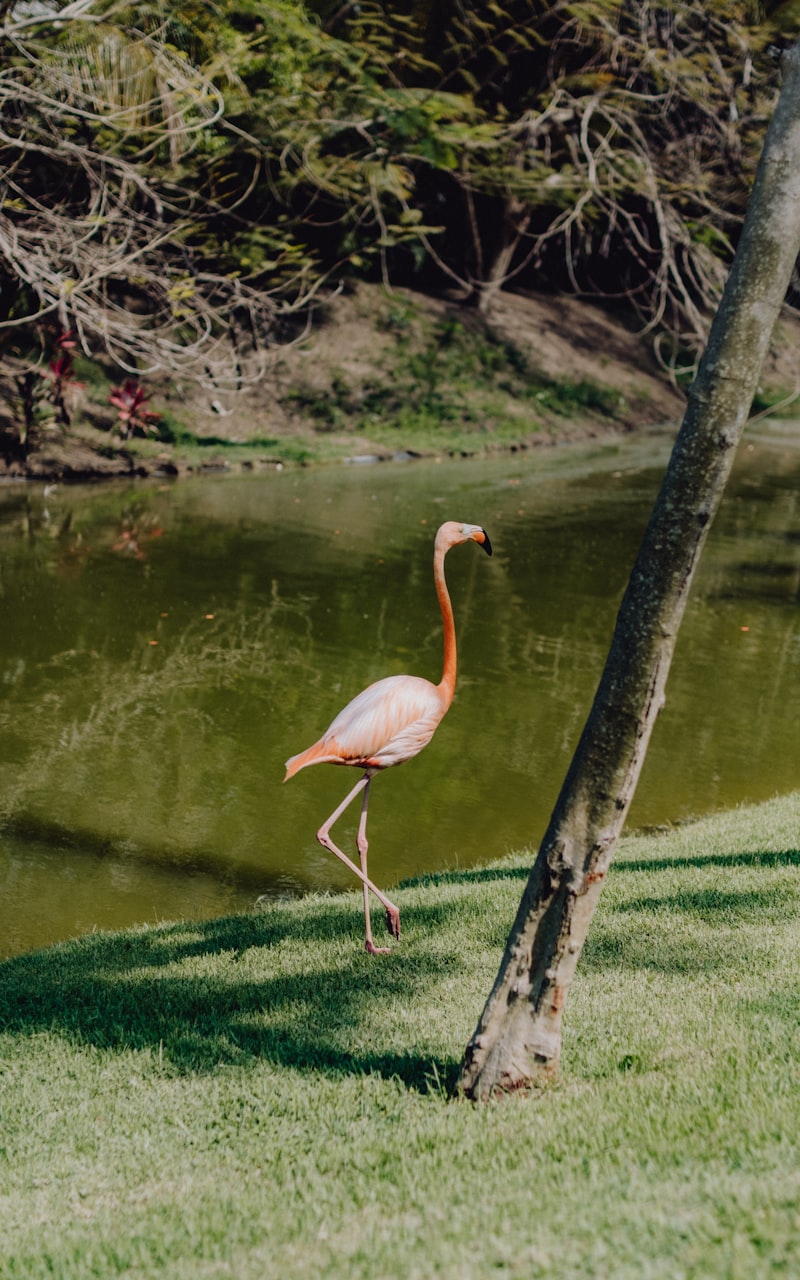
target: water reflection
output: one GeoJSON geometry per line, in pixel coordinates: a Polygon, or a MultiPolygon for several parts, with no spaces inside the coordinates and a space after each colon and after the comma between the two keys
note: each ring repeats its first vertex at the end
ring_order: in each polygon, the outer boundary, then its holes
{"type": "MultiPolygon", "coordinates": [[[[375,780],[370,813],[372,875],[387,886],[419,871],[470,865],[539,840],[585,717],[604,661],[618,604],[668,453],[669,441],[652,436],[600,448],[556,450],[492,461],[344,469],[75,490],[9,489],[0,494],[0,885],[0,953],[8,954],[86,929],[247,908],[259,894],[348,886],[348,875],[315,842],[314,831],[356,777],[321,766],[281,786],[283,760],[315,739],[345,702],[373,678],[406,670],[438,680],[441,669],[441,627],[431,578],[432,533],[448,517],[487,526],[495,548],[494,560],[454,552],[446,562],[459,635],[460,682],[453,707],[422,757],[375,780]]],[[[794,434],[774,431],[746,447],[708,546],[678,645],[665,711],[655,733],[631,818],[633,825],[665,822],[797,787],[798,596],[800,592],[800,455],[794,434]]],[[[354,839],[354,818],[337,829],[345,846],[354,839]]]]}

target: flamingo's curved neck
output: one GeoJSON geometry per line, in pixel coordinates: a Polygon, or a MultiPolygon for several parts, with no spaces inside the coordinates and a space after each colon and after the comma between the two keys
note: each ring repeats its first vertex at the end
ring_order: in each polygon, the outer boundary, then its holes
{"type": "Polygon", "coordinates": [[[444,560],[448,547],[436,546],[434,554],[434,581],[442,616],[444,632],[444,657],[442,678],[438,686],[446,700],[446,707],[450,706],[455,690],[457,667],[457,655],[454,616],[450,597],[445,580],[444,567],[444,560]]]}

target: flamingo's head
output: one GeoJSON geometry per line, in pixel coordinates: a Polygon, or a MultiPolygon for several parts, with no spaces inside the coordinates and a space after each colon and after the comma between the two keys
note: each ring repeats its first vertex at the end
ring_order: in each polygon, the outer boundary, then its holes
{"type": "Polygon", "coordinates": [[[445,552],[452,547],[472,540],[481,545],[488,555],[492,556],[492,546],[488,535],[485,529],[478,525],[448,521],[439,528],[436,537],[436,547],[445,552]]]}

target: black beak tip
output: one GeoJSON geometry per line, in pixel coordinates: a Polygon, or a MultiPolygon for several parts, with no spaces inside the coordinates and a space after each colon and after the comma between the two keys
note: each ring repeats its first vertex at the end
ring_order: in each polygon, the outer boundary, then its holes
{"type": "Polygon", "coordinates": [[[492,546],[488,535],[485,529],[482,530],[484,536],[484,540],[482,544],[483,548],[487,554],[491,557],[493,553],[492,546]]]}

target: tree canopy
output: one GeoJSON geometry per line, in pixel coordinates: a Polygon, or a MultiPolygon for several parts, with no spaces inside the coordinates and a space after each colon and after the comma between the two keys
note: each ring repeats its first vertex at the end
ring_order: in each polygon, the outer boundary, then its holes
{"type": "Polygon", "coordinates": [[[798,3],[694,2],[496,0],[337,4],[322,0],[195,0],[164,8],[125,0],[0,0],[0,361],[5,369],[43,356],[69,333],[88,355],[105,353],[130,374],[169,369],[235,384],[260,372],[263,353],[289,334],[321,292],[350,277],[382,278],[427,289],[455,288],[487,313],[498,288],[522,286],[590,292],[634,310],[670,368],[695,363],[732,254],[779,78],[772,49],[798,17],[798,3]]]}

